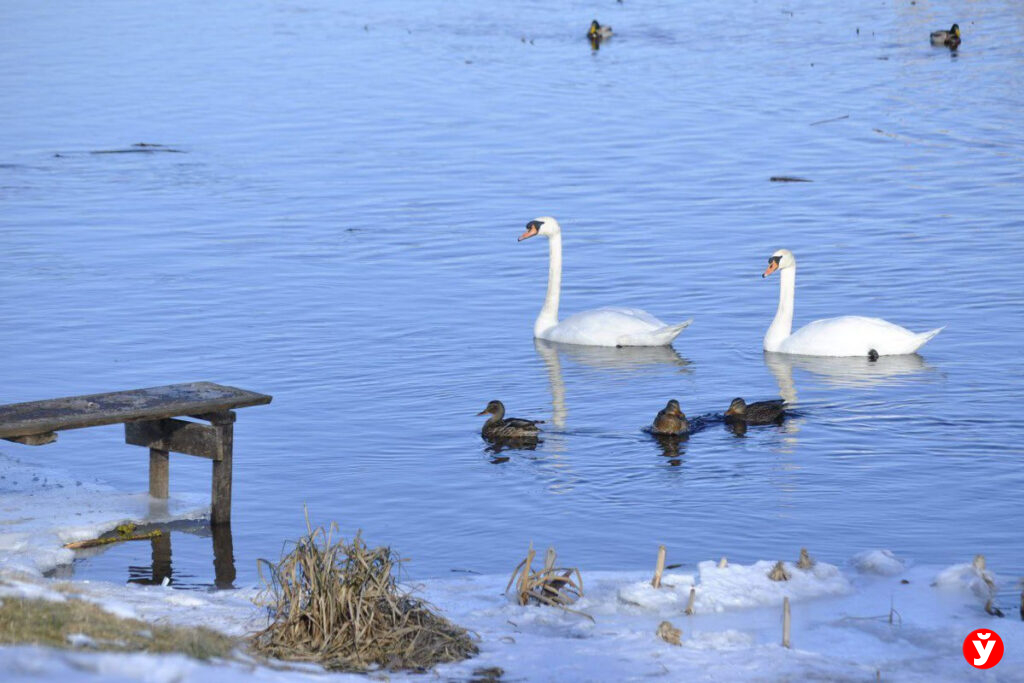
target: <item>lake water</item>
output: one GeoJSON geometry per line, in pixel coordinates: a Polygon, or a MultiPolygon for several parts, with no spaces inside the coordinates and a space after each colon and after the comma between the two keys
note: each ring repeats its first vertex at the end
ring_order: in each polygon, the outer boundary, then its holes
{"type": "MultiPolygon", "coordinates": [[[[1024,5],[1018,2],[717,2],[482,3],[259,1],[149,3],[5,1],[0,17],[0,311],[1,403],[205,379],[274,395],[271,406],[240,410],[236,428],[233,545],[239,583],[256,581],[256,558],[275,556],[305,529],[303,513],[400,550],[413,577],[446,576],[454,569],[509,573],[532,542],[587,570],[650,567],[659,542],[669,546],[669,562],[794,558],[800,546],[833,563],[865,548],[886,547],[920,562],[954,563],[985,552],[991,568],[1007,577],[1024,573],[1024,428],[1024,44],[1024,5]],[[795,324],[844,313],[879,316],[918,331],[948,325],[917,357],[836,360],[764,357],[760,342],[777,306],[778,280],[759,278],[769,255],[784,246],[800,260],[795,324]],[[541,239],[515,243],[528,219],[558,216],[565,236],[562,315],[602,305],[639,306],[667,321],[695,320],[670,349],[594,349],[534,344],[531,328],[544,296],[548,245],[541,239]],[[714,424],[668,455],[640,429],[674,396],[690,416],[723,411],[734,396],[791,399],[799,413],[783,427],[752,428],[742,439],[714,424]],[[514,416],[548,420],[548,434],[536,450],[487,451],[476,415],[494,397],[514,416]],[[964,31],[959,52],[929,46],[928,32],[957,20],[964,31]],[[594,52],[583,36],[593,17],[615,28],[616,37],[594,52]],[[769,183],[771,176],[799,176],[812,183],[769,183]]],[[[62,433],[58,444],[39,450],[7,443],[1,450],[134,490],[146,488],[148,457],[113,427],[62,433]]],[[[150,562],[150,546],[128,543],[76,564],[75,577],[127,580],[150,562]]],[[[184,531],[173,535],[174,570],[184,585],[213,583],[211,539],[184,531]]],[[[208,491],[209,462],[177,455],[171,463],[171,491],[208,491]]]]}

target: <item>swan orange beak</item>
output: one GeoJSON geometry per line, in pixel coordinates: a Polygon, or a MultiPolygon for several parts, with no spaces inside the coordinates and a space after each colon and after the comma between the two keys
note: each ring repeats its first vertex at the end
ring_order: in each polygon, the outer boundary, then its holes
{"type": "Polygon", "coordinates": [[[763,272],[762,277],[765,278],[777,270],[779,266],[777,261],[773,260],[769,265],[767,269],[763,272]]]}
{"type": "Polygon", "coordinates": [[[520,242],[524,240],[534,236],[538,234],[538,229],[534,227],[530,227],[521,235],[520,235],[517,241],[520,242]]]}

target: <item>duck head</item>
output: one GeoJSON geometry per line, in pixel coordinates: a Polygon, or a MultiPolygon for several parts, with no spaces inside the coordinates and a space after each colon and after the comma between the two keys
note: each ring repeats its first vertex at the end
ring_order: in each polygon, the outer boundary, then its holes
{"type": "Polygon", "coordinates": [[[685,414],[681,410],[680,404],[677,400],[673,399],[674,400],[669,400],[666,406],[665,411],[667,414],[683,418],[685,419],[685,414]]]}
{"type": "Polygon", "coordinates": [[[504,415],[505,409],[501,401],[497,400],[493,400],[489,402],[484,410],[477,414],[479,416],[490,414],[500,418],[504,415]]]}
{"type": "Polygon", "coordinates": [[[790,250],[784,249],[779,249],[770,256],[768,260],[768,266],[762,275],[763,279],[777,270],[795,267],[796,263],[795,258],[790,250]]]}
{"type": "Polygon", "coordinates": [[[601,26],[597,20],[592,20],[590,27],[587,36],[593,39],[599,37],[599,33],[601,26]]]}
{"type": "Polygon", "coordinates": [[[745,414],[746,404],[743,398],[734,398],[729,407],[725,413],[726,416],[742,416],[745,414]]]}
{"type": "Polygon", "coordinates": [[[958,24],[954,23],[950,30],[950,34],[958,40],[962,39],[961,38],[961,33],[958,24]]]}
{"type": "Polygon", "coordinates": [[[554,218],[546,216],[532,220],[527,223],[525,232],[519,236],[518,241],[522,241],[528,239],[537,235],[541,235],[549,238],[560,233],[560,226],[554,218]]]}

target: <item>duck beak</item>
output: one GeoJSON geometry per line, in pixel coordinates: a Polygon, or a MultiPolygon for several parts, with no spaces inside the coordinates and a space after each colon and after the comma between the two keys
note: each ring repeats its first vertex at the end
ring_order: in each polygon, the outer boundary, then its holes
{"type": "Polygon", "coordinates": [[[735,414],[734,408],[730,407],[724,412],[725,416],[730,416],[735,414]]]}
{"type": "Polygon", "coordinates": [[[482,416],[489,413],[488,412],[486,409],[477,414],[477,416],[482,416]]]}
{"type": "Polygon", "coordinates": [[[777,270],[779,266],[777,261],[772,261],[762,275],[762,278],[765,278],[777,270]]]}
{"type": "Polygon", "coordinates": [[[517,241],[520,242],[524,240],[532,237],[538,234],[538,229],[534,227],[530,227],[521,235],[520,235],[517,241]]]}

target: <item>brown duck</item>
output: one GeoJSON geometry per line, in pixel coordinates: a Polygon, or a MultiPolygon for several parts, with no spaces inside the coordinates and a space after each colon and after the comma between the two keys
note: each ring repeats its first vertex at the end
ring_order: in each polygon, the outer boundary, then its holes
{"type": "Polygon", "coordinates": [[[734,398],[725,414],[726,421],[744,422],[749,425],[765,425],[775,423],[781,420],[785,416],[784,400],[776,400],[764,401],[747,404],[743,398],[734,398]]]}
{"type": "Polygon", "coordinates": [[[657,435],[683,435],[688,433],[689,429],[689,425],[686,416],[681,410],[678,401],[673,399],[668,402],[665,408],[660,411],[655,418],[651,429],[651,433],[657,435]]]}
{"type": "Polygon", "coordinates": [[[954,23],[949,30],[941,30],[933,31],[930,35],[931,44],[935,46],[945,46],[955,50],[961,42],[961,33],[958,24],[954,23]]]}
{"type": "Polygon", "coordinates": [[[491,416],[484,424],[482,428],[482,435],[486,438],[525,438],[536,437],[540,430],[537,426],[537,422],[518,418],[505,418],[505,408],[501,401],[493,400],[478,415],[490,414],[491,416]]]}

